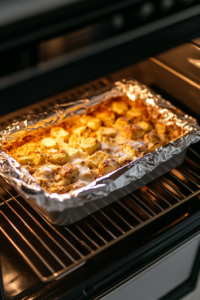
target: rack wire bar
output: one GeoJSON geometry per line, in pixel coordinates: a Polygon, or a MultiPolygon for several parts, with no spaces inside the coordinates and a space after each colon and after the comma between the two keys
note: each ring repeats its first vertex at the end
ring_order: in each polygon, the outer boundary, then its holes
{"type": "MultiPolygon", "coordinates": [[[[182,165],[171,171],[145,186],[125,197],[109,205],[79,221],[74,224],[67,226],[55,226],[51,224],[38,212],[38,213],[10,186],[0,178],[0,231],[13,246],[39,278],[44,282],[49,282],[53,280],[58,279],[66,275],[85,264],[88,259],[119,241],[158,218],[172,209],[180,205],[196,195],[200,194],[200,156],[191,145],[185,160],[182,165]]],[[[84,92],[106,87],[108,81],[100,80],[84,87],[66,93],[60,94],[56,99],[56,103],[63,103],[67,101],[71,101],[76,96],[80,96],[84,92]]],[[[52,98],[47,104],[46,100],[43,104],[46,110],[48,105],[52,105],[52,98]]],[[[33,106],[28,113],[35,113],[39,109],[33,106]]]]}

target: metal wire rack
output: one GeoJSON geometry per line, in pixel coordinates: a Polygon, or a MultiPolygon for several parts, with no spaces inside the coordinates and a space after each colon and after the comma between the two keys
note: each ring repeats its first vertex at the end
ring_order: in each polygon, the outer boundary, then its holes
{"type": "Polygon", "coordinates": [[[112,244],[151,222],[163,214],[200,193],[200,156],[192,146],[188,150],[184,163],[156,180],[125,197],[109,205],[72,225],[61,227],[53,226],[44,218],[33,210],[16,191],[1,179],[0,184],[0,229],[4,235],[21,255],[31,268],[39,277],[44,282],[48,282],[66,275],[82,265],[91,257],[108,247],[112,244]]]}
{"type": "MultiPolygon", "coordinates": [[[[200,156],[195,149],[196,146],[192,146],[188,151],[184,163],[179,167],[169,172],[156,180],[125,197],[107,206],[72,225],[62,227],[58,227],[50,224],[43,216],[39,214],[9,185],[4,180],[0,178],[0,230],[13,246],[21,255],[30,267],[38,276],[44,282],[48,282],[66,275],[86,263],[87,260],[101,251],[135,231],[151,222],[163,214],[200,193],[200,156]]],[[[14,119],[18,119],[24,114],[36,114],[54,104],[72,101],[75,97],[79,97],[87,92],[103,90],[109,85],[108,79],[101,79],[93,82],[38,103],[8,115],[1,119],[0,127],[4,127],[14,119]]]]}

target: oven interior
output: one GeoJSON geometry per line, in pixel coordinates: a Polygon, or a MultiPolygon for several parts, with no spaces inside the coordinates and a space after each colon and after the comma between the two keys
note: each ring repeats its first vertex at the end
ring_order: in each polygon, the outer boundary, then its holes
{"type": "MultiPolygon", "coordinates": [[[[68,226],[53,226],[43,216],[38,213],[10,186],[1,178],[0,183],[0,235],[1,249],[2,299],[50,299],[68,297],[67,299],[91,299],[129,275],[135,273],[141,268],[154,260],[168,249],[175,247],[197,231],[200,214],[200,143],[189,146],[183,164],[127,196],[109,205],[78,222],[68,226]]],[[[195,40],[135,64],[106,75],[100,78],[17,110],[1,117],[0,122],[1,129],[7,126],[13,119],[17,120],[24,114],[35,114],[56,103],[65,103],[80,98],[84,95],[91,95],[107,88],[110,83],[120,79],[132,77],[148,86],[188,114],[196,118],[200,123],[199,92],[200,86],[197,79],[199,71],[198,59],[200,50],[197,41],[195,40]]]]}

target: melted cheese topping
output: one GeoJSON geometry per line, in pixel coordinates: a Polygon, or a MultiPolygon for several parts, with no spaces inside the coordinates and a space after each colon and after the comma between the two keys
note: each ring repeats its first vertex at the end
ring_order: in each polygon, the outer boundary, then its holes
{"type": "Polygon", "coordinates": [[[62,194],[85,186],[97,178],[114,171],[141,156],[153,151],[157,148],[177,138],[183,134],[180,128],[176,125],[165,122],[161,116],[139,99],[134,101],[130,101],[127,96],[110,99],[94,108],[85,115],[70,117],[62,124],[34,135],[28,135],[21,140],[9,145],[4,145],[4,150],[26,168],[41,186],[47,191],[51,193],[55,192],[62,194]]]}

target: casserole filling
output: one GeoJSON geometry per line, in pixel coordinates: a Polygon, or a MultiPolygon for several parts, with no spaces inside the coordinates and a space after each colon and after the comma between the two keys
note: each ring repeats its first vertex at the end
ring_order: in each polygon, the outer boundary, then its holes
{"type": "Polygon", "coordinates": [[[50,129],[44,129],[35,134],[28,134],[20,140],[18,140],[11,144],[4,144],[2,148],[21,165],[26,168],[41,186],[50,193],[55,193],[63,194],[85,186],[96,179],[114,171],[134,160],[176,139],[184,134],[184,130],[176,124],[170,121],[165,119],[164,115],[156,108],[145,103],[140,99],[132,101],[126,95],[119,97],[114,97],[88,109],[86,114],[67,118],[63,123],[50,129]]]}

